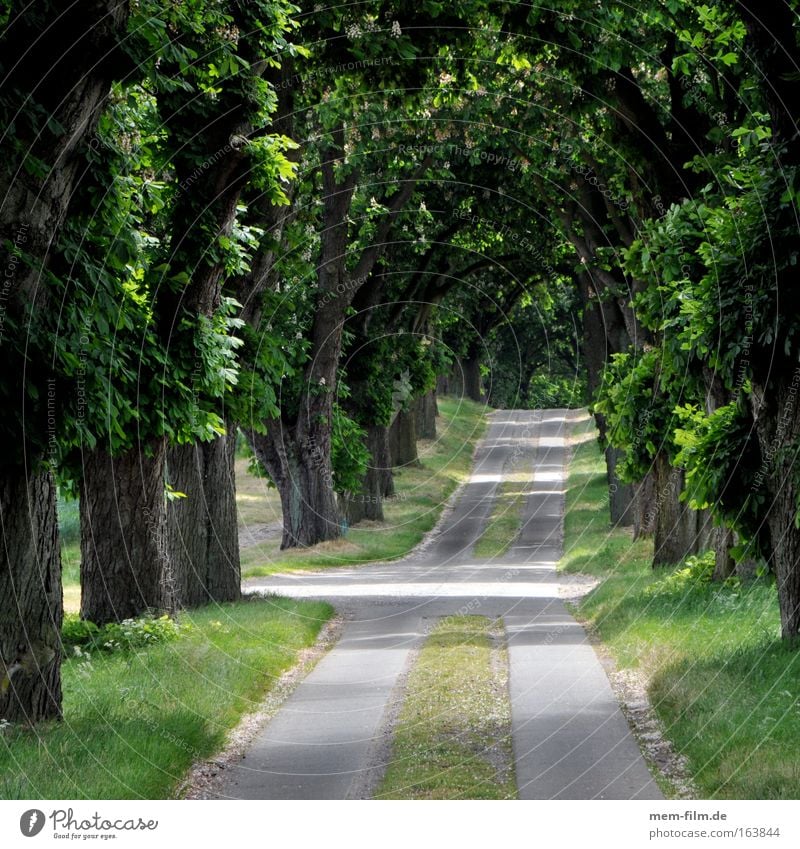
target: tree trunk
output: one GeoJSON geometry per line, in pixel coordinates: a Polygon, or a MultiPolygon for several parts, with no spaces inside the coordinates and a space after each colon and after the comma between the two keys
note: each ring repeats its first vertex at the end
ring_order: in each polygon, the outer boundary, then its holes
{"type": "Polygon", "coordinates": [[[438,411],[435,390],[431,390],[415,400],[417,438],[422,439],[435,439],[437,435],[436,430],[436,418],[438,411]]]}
{"type": "MultiPolygon", "coordinates": [[[[772,561],[778,592],[782,636],[786,639],[796,639],[800,634],[800,533],[795,526],[795,518],[797,510],[794,487],[790,480],[781,474],[783,486],[770,487],[768,522],[773,543],[772,561]]],[[[781,470],[791,475],[792,470],[781,470]]]]}
{"type": "Polygon", "coordinates": [[[284,528],[281,548],[313,545],[340,537],[342,531],[341,514],[333,483],[331,440],[334,403],[346,312],[356,292],[371,271],[371,267],[348,278],[345,270],[348,242],[348,214],[357,179],[356,171],[349,172],[341,182],[337,180],[336,165],[344,159],[344,129],[338,126],[331,134],[331,143],[321,150],[321,169],[323,188],[323,227],[317,275],[319,297],[310,333],[311,356],[304,375],[305,387],[299,400],[299,411],[296,421],[290,422],[277,418],[265,422],[266,436],[249,430],[248,437],[256,455],[278,488],[282,503],[284,528]]]}
{"type": "Polygon", "coordinates": [[[270,420],[266,434],[259,434],[250,429],[244,431],[256,456],[278,489],[281,500],[283,522],[282,549],[293,547],[308,547],[323,541],[337,538],[341,533],[341,517],[334,489],[329,454],[325,454],[313,444],[298,445],[280,420],[270,420]]]}
{"type": "Polygon", "coordinates": [[[390,446],[390,429],[385,426],[370,426],[368,430],[368,442],[372,458],[372,471],[378,480],[377,490],[384,500],[394,497],[395,489],[390,446]]]}
{"type": "Polygon", "coordinates": [[[684,471],[672,468],[663,454],[659,454],[654,462],[655,480],[655,503],[654,556],[653,563],[654,567],[679,563],[688,556],[699,552],[709,539],[710,517],[707,511],[695,511],[679,499],[684,487],[684,471]]]}
{"type": "Polygon", "coordinates": [[[84,455],[80,503],[81,535],[81,616],[98,624],[135,617],[151,610],[172,612],[175,608],[175,587],[168,547],[164,481],[166,444],[162,437],[115,457],[98,448],[84,455]]]}
{"type": "Polygon", "coordinates": [[[605,450],[609,496],[610,518],[612,524],[621,527],[628,527],[634,525],[634,495],[633,486],[622,482],[617,475],[616,470],[617,465],[624,455],[622,450],[608,446],[605,450]]]}
{"type": "Polygon", "coordinates": [[[446,394],[458,398],[463,397],[465,393],[465,385],[464,376],[460,361],[457,361],[447,379],[448,388],[446,394]]]}
{"type": "Polygon", "coordinates": [[[338,538],[342,533],[341,519],[334,487],[331,459],[331,424],[309,418],[305,437],[296,446],[297,467],[290,467],[297,480],[296,486],[301,495],[300,505],[301,509],[299,526],[293,534],[294,545],[314,545],[320,542],[338,538]]]}
{"type": "Polygon", "coordinates": [[[655,531],[655,519],[656,515],[655,498],[655,475],[651,470],[642,481],[634,485],[633,522],[633,539],[652,537],[655,531]]]}
{"type": "Polygon", "coordinates": [[[463,374],[463,389],[465,396],[476,402],[482,403],[484,400],[481,383],[480,360],[476,355],[465,357],[461,362],[461,370],[463,374]]]}
{"type": "MultiPolygon", "coordinates": [[[[593,398],[600,385],[607,356],[626,349],[630,341],[624,321],[617,305],[613,302],[605,304],[599,300],[588,275],[584,273],[578,276],[578,288],[584,308],[583,319],[583,349],[586,367],[589,394],[593,398]]],[[[611,523],[620,526],[633,526],[635,537],[637,527],[641,527],[640,503],[633,486],[619,480],[616,469],[624,453],[607,444],[605,455],[609,493],[609,510],[611,523]]],[[[607,441],[607,428],[605,418],[602,414],[594,413],[595,420],[602,442],[607,441]]]]}
{"type": "Polygon", "coordinates": [[[435,395],[445,396],[451,393],[450,386],[451,381],[449,375],[438,375],[435,390],[435,395]]]}
{"type": "Polygon", "coordinates": [[[696,517],[696,553],[712,550],[716,552],[718,543],[717,529],[714,525],[712,512],[708,509],[692,510],[696,517]]]}
{"type": "Polygon", "coordinates": [[[634,489],[632,485],[622,482],[619,478],[616,471],[618,463],[624,456],[624,452],[607,443],[607,426],[605,416],[595,412],[594,416],[599,435],[602,442],[606,442],[604,453],[606,464],[606,472],[609,496],[609,510],[611,523],[615,526],[626,527],[636,524],[635,519],[634,489]]]}
{"type": "Polygon", "coordinates": [[[767,496],[765,507],[772,549],[771,562],[777,583],[782,635],[786,640],[800,637],[800,530],[796,527],[797,502],[796,465],[798,460],[796,447],[800,438],[800,404],[797,399],[800,386],[800,369],[794,371],[792,377],[786,376],[765,388],[753,380],[752,402],[757,435],[763,461],[755,480],[756,487],[763,489],[767,496]]]}
{"type": "Polygon", "coordinates": [[[389,428],[379,425],[369,425],[367,429],[367,445],[370,455],[370,462],[364,478],[362,490],[358,493],[345,493],[340,499],[342,510],[350,526],[364,519],[384,521],[383,502],[394,495],[394,486],[389,445],[389,428]]]}
{"type": "MultiPolygon", "coordinates": [[[[26,391],[39,375],[51,375],[52,351],[37,350],[36,333],[30,333],[29,316],[53,313],[55,289],[46,281],[51,249],[58,239],[70,205],[83,156],[83,144],[91,136],[114,77],[118,79],[119,39],[126,29],[128,3],[114,1],[30,7],[23,15],[14,10],[8,36],[3,43],[4,93],[8,115],[20,111],[12,133],[17,153],[0,168],[0,241],[4,246],[2,357],[8,398],[19,398],[20,408],[3,410],[7,420],[24,422],[17,441],[3,445],[8,455],[23,447],[25,458],[15,462],[7,459],[0,473],[0,517],[3,541],[0,557],[0,719],[32,722],[61,716],[60,633],[62,621],[62,595],[55,492],[51,474],[30,471],[41,458],[41,450],[24,443],[33,437],[34,424],[45,420],[26,391]],[[48,119],[48,129],[39,128],[41,117],[48,119]],[[58,11],[56,26],[49,20],[58,11]],[[9,256],[4,248],[13,245],[9,256]]],[[[48,442],[59,434],[40,433],[48,442]]]]}
{"type": "Polygon", "coordinates": [[[34,722],[61,717],[60,636],[63,612],[60,557],[55,488],[50,473],[28,474],[27,469],[4,469],[0,483],[0,519],[2,523],[3,545],[0,549],[0,718],[12,722],[34,722]]]}
{"type": "Polygon", "coordinates": [[[389,429],[389,444],[392,467],[412,465],[419,465],[416,441],[416,416],[413,409],[407,411],[399,410],[389,429]]]}
{"type": "Polygon", "coordinates": [[[712,578],[715,581],[723,581],[734,574],[736,570],[736,565],[731,550],[734,544],[734,533],[731,529],[724,527],[715,527],[713,536],[715,555],[715,566],[712,578]]]}
{"type": "Polygon", "coordinates": [[[167,507],[170,548],[176,587],[176,603],[182,607],[195,607],[211,602],[219,603],[239,600],[241,596],[241,575],[239,553],[234,462],[235,458],[236,427],[229,423],[227,434],[212,441],[171,447],[167,457],[167,480],[173,489],[186,495],[170,501],[167,507]]]}
{"type": "Polygon", "coordinates": [[[331,431],[343,332],[348,310],[356,294],[369,278],[386,249],[389,234],[400,211],[413,195],[415,187],[433,161],[429,155],[416,167],[410,179],[396,181],[399,188],[390,202],[388,213],[378,224],[372,244],[363,251],[350,273],[345,270],[351,244],[348,215],[359,175],[357,170],[350,170],[340,178],[336,172],[346,159],[344,126],[340,125],[330,131],[320,152],[320,170],[323,188],[322,207],[323,224],[317,274],[318,299],[310,334],[310,359],[304,375],[305,389],[299,400],[299,412],[295,421],[277,419],[266,422],[267,435],[247,433],[254,451],[279,489],[284,513],[283,547],[310,545],[337,538],[342,533],[341,518],[333,483],[331,460],[331,431]]]}
{"type": "Polygon", "coordinates": [[[338,503],[341,514],[349,527],[355,525],[367,518],[366,511],[366,505],[369,497],[366,492],[362,490],[361,492],[349,492],[340,493],[338,497],[338,503]]]}
{"type": "Polygon", "coordinates": [[[35,8],[30,15],[14,14],[9,36],[3,43],[4,93],[24,111],[31,108],[31,102],[59,129],[29,134],[29,122],[23,115],[15,129],[20,155],[42,163],[35,169],[20,162],[4,164],[0,177],[1,214],[0,219],[0,241],[16,243],[15,236],[21,227],[25,235],[24,249],[33,261],[18,264],[11,287],[4,290],[4,300],[18,291],[23,306],[34,304],[43,309],[47,287],[42,287],[42,273],[65,219],[82,163],[82,146],[94,130],[113,79],[119,79],[119,38],[125,34],[129,3],[118,0],[63,5],[55,25],[43,27],[35,8]]]}
{"type": "Polygon", "coordinates": [[[226,425],[227,435],[203,445],[206,503],[208,507],[206,516],[208,532],[206,589],[210,599],[215,602],[238,601],[241,597],[241,571],[236,496],[235,458],[236,453],[237,427],[229,421],[226,425]]]}
{"type": "Polygon", "coordinates": [[[654,470],[655,500],[653,506],[654,512],[654,546],[653,567],[680,563],[688,554],[693,553],[694,546],[687,541],[684,532],[684,525],[681,519],[685,506],[679,502],[679,496],[682,486],[682,474],[680,470],[671,468],[663,455],[659,453],[654,462],[654,470]]]}

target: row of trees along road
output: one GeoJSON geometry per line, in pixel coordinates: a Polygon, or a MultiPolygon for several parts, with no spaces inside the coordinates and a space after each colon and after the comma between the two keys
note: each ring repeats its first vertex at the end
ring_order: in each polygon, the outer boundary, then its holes
{"type": "Polygon", "coordinates": [[[240,597],[233,461],[238,430],[281,495],[284,547],[312,545],[339,536],[344,519],[381,518],[395,463],[416,462],[416,433],[435,434],[435,385],[513,405],[530,400],[534,371],[549,366],[564,384],[587,385],[606,450],[612,520],[654,537],[656,566],[713,545],[721,579],[750,558],[775,571],[784,634],[793,639],[800,629],[800,540],[795,456],[800,430],[795,292],[798,135],[788,107],[797,100],[796,4],[651,2],[632,9],[573,0],[554,10],[509,3],[366,2],[355,8],[274,2],[95,2],[75,5],[1,3],[2,231],[5,270],[0,315],[4,363],[0,581],[0,717],[32,721],[60,716],[61,578],[56,490],[80,497],[82,615],[98,622],[240,597]]]}

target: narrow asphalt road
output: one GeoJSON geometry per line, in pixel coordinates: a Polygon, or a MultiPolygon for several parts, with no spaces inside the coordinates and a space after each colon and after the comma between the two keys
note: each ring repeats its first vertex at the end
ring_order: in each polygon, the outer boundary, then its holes
{"type": "Polygon", "coordinates": [[[433,621],[448,614],[467,613],[503,619],[508,636],[513,747],[519,796],[523,799],[662,799],[615,699],[606,676],[584,632],[559,599],[555,565],[562,551],[565,474],[565,410],[501,411],[492,414],[489,432],[477,449],[473,473],[437,534],[420,550],[402,561],[374,566],[270,577],[250,584],[256,591],[328,600],[347,616],[341,640],[317,665],[258,736],[245,759],[227,771],[218,789],[219,797],[250,799],[326,799],[365,798],[373,791],[387,753],[387,715],[397,694],[397,682],[433,621]],[[529,483],[522,531],[507,555],[490,562],[477,560],[470,554],[492,511],[495,490],[505,475],[527,471],[529,483]]]}

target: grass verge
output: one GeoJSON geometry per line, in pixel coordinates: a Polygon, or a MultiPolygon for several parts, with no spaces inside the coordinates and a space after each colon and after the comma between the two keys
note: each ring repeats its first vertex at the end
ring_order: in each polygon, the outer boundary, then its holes
{"type": "Polygon", "coordinates": [[[603,582],[580,603],[578,615],[595,629],[620,667],[637,669],[647,685],[652,704],[677,750],[685,756],[702,798],[781,799],[800,797],[800,687],[800,652],[790,650],[780,639],[776,589],[766,578],[745,585],[734,580],[722,585],[709,582],[708,562],[699,557],[673,569],[651,570],[652,542],[643,539],[632,543],[630,530],[609,527],[604,462],[589,423],[581,423],[574,434],[580,440],[570,465],[565,526],[565,552],[560,568],[599,576],[603,582]]]}
{"type": "Polygon", "coordinates": [[[483,616],[454,616],[442,620],[427,639],[409,675],[405,699],[395,730],[391,761],[375,798],[408,799],[507,799],[516,797],[511,746],[510,704],[507,687],[508,666],[505,648],[498,645],[502,637],[499,626],[483,616]]]}
{"type": "MultiPolygon", "coordinates": [[[[385,522],[363,522],[349,529],[345,537],[307,549],[279,550],[280,537],[274,537],[241,550],[243,577],[263,576],[284,571],[314,569],[396,559],[409,553],[435,525],[447,500],[458,485],[468,479],[472,465],[473,452],[486,427],[485,406],[464,399],[440,398],[439,403],[440,417],[437,422],[438,435],[436,440],[420,440],[418,444],[421,466],[404,468],[395,473],[396,497],[384,503],[385,522]]],[[[268,522],[281,517],[275,510],[276,496],[274,490],[267,489],[267,481],[249,476],[237,479],[239,512],[250,524],[258,519],[268,522]]]]}
{"type": "Polygon", "coordinates": [[[182,614],[180,634],[175,640],[134,651],[80,653],[64,663],[64,721],[25,729],[14,725],[0,730],[0,799],[83,799],[171,798],[192,763],[215,753],[223,744],[226,734],[245,712],[252,710],[284,670],[293,664],[299,650],[312,644],[333,610],[327,604],[270,598],[210,607],[182,614]]]}

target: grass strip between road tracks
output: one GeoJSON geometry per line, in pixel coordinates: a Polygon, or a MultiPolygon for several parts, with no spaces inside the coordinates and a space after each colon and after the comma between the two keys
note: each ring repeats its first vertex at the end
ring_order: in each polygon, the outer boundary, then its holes
{"type": "Polygon", "coordinates": [[[391,759],[375,798],[406,799],[507,799],[516,797],[512,757],[510,703],[508,691],[508,663],[502,625],[480,616],[453,616],[441,620],[426,640],[408,676],[405,698],[395,728],[391,759]]]}
{"type": "Polygon", "coordinates": [[[531,487],[531,474],[522,472],[505,479],[498,485],[493,511],[481,536],[474,547],[473,555],[479,559],[490,559],[503,556],[518,538],[522,525],[527,494],[531,487]]]}

